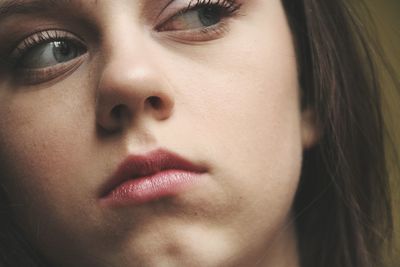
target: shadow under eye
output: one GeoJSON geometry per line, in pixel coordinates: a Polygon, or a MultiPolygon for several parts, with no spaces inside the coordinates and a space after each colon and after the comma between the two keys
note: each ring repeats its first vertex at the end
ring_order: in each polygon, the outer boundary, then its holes
{"type": "Polygon", "coordinates": [[[71,74],[84,62],[87,57],[87,53],[85,53],[65,62],[59,63],[55,65],[43,68],[19,68],[15,70],[14,77],[14,83],[18,85],[27,86],[40,84],[50,82],[57,82],[65,78],[71,74]]]}

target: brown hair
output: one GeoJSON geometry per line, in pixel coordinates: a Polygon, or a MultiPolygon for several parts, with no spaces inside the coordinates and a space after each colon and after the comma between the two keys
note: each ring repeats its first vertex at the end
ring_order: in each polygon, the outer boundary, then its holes
{"type": "Polygon", "coordinates": [[[348,1],[339,0],[331,1],[307,0],[300,1],[284,0],[284,4],[296,43],[303,107],[311,109],[315,112],[316,120],[321,130],[321,139],[318,145],[304,154],[303,171],[295,202],[295,210],[301,260],[301,266],[348,267],[370,267],[383,266],[382,256],[385,243],[389,243],[392,235],[392,218],[387,166],[385,157],[384,128],[381,103],[381,88],[373,60],[373,52],[380,51],[377,46],[373,47],[355,14],[355,10],[348,1]]]}
{"type": "MultiPolygon", "coordinates": [[[[371,267],[382,266],[382,251],[384,242],[391,239],[392,221],[384,145],[384,128],[380,103],[380,87],[369,46],[359,27],[352,10],[344,0],[327,1],[313,0],[282,0],[291,26],[297,50],[299,74],[299,78],[302,90],[302,104],[304,109],[310,108],[314,111],[321,133],[319,144],[305,152],[302,175],[294,205],[301,262],[302,267],[371,267]]],[[[12,221],[11,208],[7,206],[6,193],[0,186],[0,266],[47,266],[36,251],[25,239],[12,221]]]]}

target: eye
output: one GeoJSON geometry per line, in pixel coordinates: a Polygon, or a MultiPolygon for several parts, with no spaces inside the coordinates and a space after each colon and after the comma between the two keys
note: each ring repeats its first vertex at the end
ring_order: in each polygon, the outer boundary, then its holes
{"type": "Polygon", "coordinates": [[[173,30],[180,30],[195,29],[199,28],[208,27],[219,23],[223,17],[224,11],[222,7],[214,5],[210,6],[203,5],[203,6],[196,7],[191,10],[187,11],[184,13],[176,15],[164,24],[163,29],[164,31],[173,30]]]}
{"type": "Polygon", "coordinates": [[[58,40],[54,41],[48,41],[37,45],[27,50],[20,59],[17,66],[20,68],[24,68],[35,69],[44,68],[56,65],[61,63],[66,62],[78,57],[86,52],[84,48],[80,45],[70,40],[58,40]]]}
{"type": "Polygon", "coordinates": [[[225,30],[226,23],[223,22],[228,18],[234,17],[241,6],[234,0],[192,0],[189,5],[179,11],[174,15],[167,19],[156,28],[160,32],[166,32],[179,34],[184,33],[184,38],[199,40],[208,40],[217,38],[225,30]]]}
{"type": "Polygon", "coordinates": [[[60,30],[47,30],[32,35],[24,39],[10,54],[10,61],[13,66],[13,71],[15,82],[24,85],[32,85],[46,82],[69,73],[70,73],[82,63],[84,58],[83,55],[87,54],[87,49],[82,40],[72,33],[60,30]]]}

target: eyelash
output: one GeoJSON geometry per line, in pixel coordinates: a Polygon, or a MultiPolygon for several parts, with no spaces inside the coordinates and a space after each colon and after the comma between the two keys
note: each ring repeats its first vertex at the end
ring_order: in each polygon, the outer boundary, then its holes
{"type": "MultiPolygon", "coordinates": [[[[81,42],[77,40],[77,38],[71,36],[75,36],[64,31],[52,30],[47,30],[33,34],[29,37],[24,39],[21,46],[15,49],[13,53],[12,58],[13,59],[21,58],[28,50],[33,48],[44,43],[54,41],[67,41],[75,43],[76,45],[83,46],[81,42]]],[[[176,14],[160,24],[160,26],[155,29],[159,32],[162,27],[162,25],[176,17],[185,13],[189,11],[197,9],[201,7],[211,7],[220,8],[222,12],[221,17],[226,18],[234,16],[241,6],[241,4],[237,4],[235,0],[218,0],[215,2],[210,2],[213,0],[192,0],[187,7],[181,10],[176,14]]],[[[214,26],[199,29],[194,31],[204,34],[218,34],[220,31],[225,29],[225,23],[219,21],[220,29],[214,26]]],[[[192,29],[187,31],[193,31],[192,29]]]]}
{"type": "Polygon", "coordinates": [[[202,7],[215,7],[222,8],[224,12],[225,12],[223,16],[226,17],[230,16],[234,13],[239,9],[241,5],[235,2],[237,1],[233,0],[219,0],[215,2],[210,2],[213,0],[192,0],[186,8],[178,12],[177,16],[178,15],[182,14],[190,10],[197,9],[195,8],[202,7]],[[194,4],[192,3],[195,2],[194,4]]]}
{"type": "MultiPolygon", "coordinates": [[[[172,35],[180,35],[181,39],[189,38],[193,41],[203,41],[211,39],[215,39],[222,36],[228,31],[226,20],[227,18],[231,18],[237,16],[239,11],[241,7],[241,4],[237,3],[237,0],[218,0],[214,2],[211,0],[192,0],[187,7],[181,10],[173,16],[168,18],[155,28],[159,32],[163,32],[163,26],[170,21],[177,17],[186,13],[186,12],[195,10],[202,7],[210,7],[219,8],[221,12],[221,21],[214,25],[202,28],[197,29],[183,30],[178,31],[172,35]]],[[[168,29],[165,33],[169,33],[168,29]]]]}
{"type": "Polygon", "coordinates": [[[14,67],[18,68],[19,61],[23,59],[25,54],[34,48],[40,45],[51,42],[64,41],[70,42],[79,47],[86,49],[83,41],[78,39],[75,34],[69,33],[64,30],[45,30],[32,34],[23,40],[11,53],[11,61],[14,67]]]}
{"type": "MultiPolygon", "coordinates": [[[[235,16],[242,5],[236,2],[239,0],[191,0],[187,7],[182,9],[159,24],[153,29],[160,33],[165,33],[175,39],[192,42],[195,41],[206,41],[220,38],[229,30],[228,26],[227,19],[235,16]],[[178,30],[165,30],[164,26],[178,17],[188,12],[197,10],[201,8],[213,8],[217,13],[218,22],[212,25],[197,28],[178,30]]],[[[10,51],[8,64],[14,71],[16,78],[26,84],[34,84],[43,82],[54,78],[72,70],[80,64],[72,62],[62,63],[47,67],[35,69],[23,67],[25,57],[34,49],[41,45],[53,42],[67,42],[80,49],[82,55],[87,53],[87,48],[84,41],[74,34],[64,30],[51,29],[34,33],[20,41],[17,47],[10,51]]]]}
{"type": "Polygon", "coordinates": [[[64,30],[50,29],[52,30],[45,30],[35,33],[34,33],[20,41],[16,48],[10,51],[7,64],[9,69],[13,75],[15,84],[33,85],[49,81],[71,72],[83,62],[83,56],[88,51],[82,40],[74,34],[64,30]],[[36,48],[42,45],[53,42],[66,42],[74,45],[80,52],[80,56],[68,61],[50,66],[39,68],[31,68],[23,66],[26,56],[36,48]]]}

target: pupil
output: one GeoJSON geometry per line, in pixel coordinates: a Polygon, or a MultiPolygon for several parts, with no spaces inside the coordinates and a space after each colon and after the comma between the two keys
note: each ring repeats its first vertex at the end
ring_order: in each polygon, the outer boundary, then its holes
{"type": "Polygon", "coordinates": [[[67,42],[61,41],[56,41],[54,42],[53,43],[53,54],[55,58],[58,62],[63,62],[71,59],[75,57],[75,52],[67,42]]]}
{"type": "Polygon", "coordinates": [[[204,26],[210,26],[219,23],[221,19],[221,11],[219,8],[213,7],[204,7],[199,10],[199,18],[201,22],[204,26]]]}

